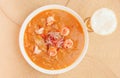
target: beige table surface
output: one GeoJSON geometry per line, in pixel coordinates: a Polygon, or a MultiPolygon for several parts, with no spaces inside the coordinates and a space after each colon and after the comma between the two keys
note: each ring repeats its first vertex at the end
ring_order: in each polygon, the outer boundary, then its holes
{"type": "Polygon", "coordinates": [[[120,78],[120,0],[0,0],[0,78],[120,78]],[[116,14],[118,22],[118,26],[116,31],[110,35],[106,36],[101,36],[94,33],[89,33],[90,42],[89,44],[89,48],[86,55],[80,64],[75,68],[70,71],[63,74],[57,75],[47,75],[39,72],[35,70],[27,64],[20,52],[19,46],[18,44],[18,40],[20,28],[22,23],[28,14],[37,8],[48,4],[55,4],[66,5],[66,6],[71,8],[80,14],[83,19],[92,15],[94,11],[100,8],[105,7],[112,9],[116,14]]]}

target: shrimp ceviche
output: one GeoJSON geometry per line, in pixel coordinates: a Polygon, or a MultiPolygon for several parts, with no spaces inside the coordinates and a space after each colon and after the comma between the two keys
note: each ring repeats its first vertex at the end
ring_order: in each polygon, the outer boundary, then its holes
{"type": "Polygon", "coordinates": [[[80,55],[84,47],[85,40],[84,37],[84,33],[82,29],[81,25],[75,17],[67,12],[62,10],[55,9],[51,9],[42,12],[38,14],[34,17],[32,19],[27,25],[24,35],[24,47],[27,54],[32,61],[37,65],[41,67],[49,70],[53,70],[62,69],[66,67],[71,65],[80,55]]]}

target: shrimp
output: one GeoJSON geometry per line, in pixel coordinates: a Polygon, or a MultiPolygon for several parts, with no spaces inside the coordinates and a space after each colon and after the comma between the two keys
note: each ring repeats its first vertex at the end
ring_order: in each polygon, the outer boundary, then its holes
{"type": "Polygon", "coordinates": [[[37,35],[38,34],[42,34],[44,30],[44,28],[41,28],[35,31],[37,35]]]}
{"type": "Polygon", "coordinates": [[[57,48],[51,46],[50,48],[49,46],[48,52],[50,56],[54,56],[57,55],[57,48]]]}
{"type": "Polygon", "coordinates": [[[70,31],[67,27],[63,27],[65,28],[62,28],[61,33],[62,36],[67,36],[70,32],[70,31]]]}
{"type": "Polygon", "coordinates": [[[64,48],[72,48],[73,44],[73,41],[71,39],[67,39],[66,41],[65,39],[64,45],[63,43],[64,48]]]}
{"type": "Polygon", "coordinates": [[[49,16],[47,19],[47,25],[52,25],[53,24],[55,20],[53,16],[49,16]]]}
{"type": "Polygon", "coordinates": [[[38,54],[42,51],[37,47],[39,46],[35,46],[34,50],[34,54],[38,54]]]}

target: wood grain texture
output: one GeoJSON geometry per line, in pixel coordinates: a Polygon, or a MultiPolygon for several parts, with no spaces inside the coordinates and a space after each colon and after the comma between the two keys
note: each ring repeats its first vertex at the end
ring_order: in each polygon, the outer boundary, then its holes
{"type": "Polygon", "coordinates": [[[120,60],[119,62],[120,56],[120,31],[119,32],[120,28],[120,0],[73,0],[38,0],[32,1],[34,0],[29,0],[29,2],[25,0],[0,0],[0,47],[0,78],[120,78],[120,60]],[[27,64],[20,52],[18,43],[18,39],[20,28],[22,23],[29,13],[38,8],[44,5],[48,5],[46,4],[55,4],[66,5],[66,6],[71,8],[74,10],[84,19],[87,17],[92,16],[93,12],[98,9],[104,7],[112,9],[116,14],[118,22],[118,26],[116,31],[110,35],[106,36],[101,36],[94,33],[89,33],[90,42],[88,51],[86,55],[80,64],[75,68],[70,71],[63,74],[57,75],[47,75],[39,72],[35,70],[27,64]]]}
{"type": "Polygon", "coordinates": [[[24,20],[28,14],[35,10],[36,9],[42,6],[50,4],[56,4],[65,5],[67,2],[67,0],[33,0],[35,1],[31,0],[27,1],[23,0],[10,0],[12,1],[6,0],[0,0],[0,6],[3,12],[10,18],[11,18],[11,20],[20,25],[21,25],[24,20]]]}
{"type": "Polygon", "coordinates": [[[120,35],[119,37],[120,31],[119,32],[120,28],[120,8],[119,10],[120,4],[120,0],[89,0],[91,1],[87,0],[78,0],[78,2],[76,2],[73,0],[71,0],[68,5],[68,7],[72,8],[74,10],[80,14],[83,19],[85,19],[87,17],[93,16],[91,15],[98,9],[104,7],[112,9],[115,13],[117,18],[118,24],[116,31],[110,35],[106,36],[101,36],[94,33],[89,33],[90,42],[89,47],[87,54],[88,55],[100,60],[105,63],[103,64],[110,68],[112,72],[116,74],[118,77],[119,78],[120,78],[120,66],[119,68],[120,64],[120,60],[119,62],[120,56],[120,47],[119,49],[120,43],[120,35]],[[77,6],[72,6],[75,4],[77,6]]]}

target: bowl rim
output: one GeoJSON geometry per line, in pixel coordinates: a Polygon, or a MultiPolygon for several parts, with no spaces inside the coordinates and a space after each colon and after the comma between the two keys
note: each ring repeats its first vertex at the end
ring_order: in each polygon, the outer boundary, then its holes
{"type": "Polygon", "coordinates": [[[48,74],[52,74],[50,75],[55,74],[60,74],[68,71],[72,69],[78,65],[82,60],[86,53],[88,48],[89,39],[88,36],[88,32],[85,24],[79,14],[76,13],[76,12],[69,8],[65,6],[61,5],[52,4],[50,5],[46,5],[39,8],[35,10],[31,13],[30,13],[23,23],[21,29],[20,28],[19,39],[19,44],[20,50],[24,58],[30,66],[31,66],[35,69],[43,73],[48,74]],[[49,70],[36,65],[33,61],[32,63],[32,61],[27,54],[24,48],[24,33],[28,23],[32,20],[31,19],[41,12],[46,11],[44,10],[48,10],[51,9],[57,9],[64,10],[64,11],[69,13],[75,17],[79,22],[80,23],[84,33],[85,41],[84,47],[81,54],[80,55],[76,60],[74,63],[69,66],[65,68],[56,70],[49,70]]]}

